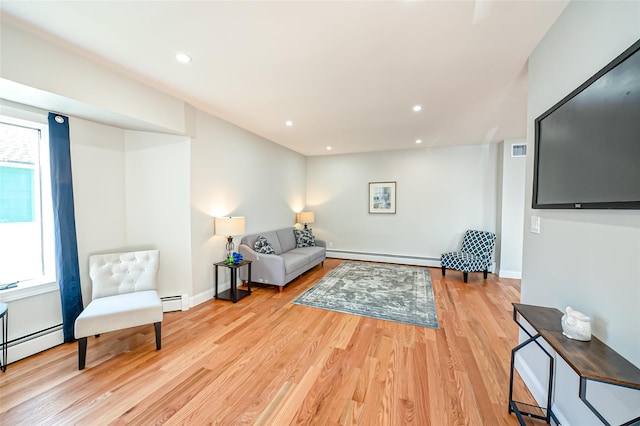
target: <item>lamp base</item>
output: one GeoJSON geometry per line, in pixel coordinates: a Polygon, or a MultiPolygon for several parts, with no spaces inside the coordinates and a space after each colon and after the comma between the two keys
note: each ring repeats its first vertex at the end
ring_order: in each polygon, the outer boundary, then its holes
{"type": "Polygon", "coordinates": [[[234,249],[233,237],[231,236],[230,235],[227,239],[227,243],[225,247],[226,249],[226,259],[228,259],[232,256],[234,249]]]}

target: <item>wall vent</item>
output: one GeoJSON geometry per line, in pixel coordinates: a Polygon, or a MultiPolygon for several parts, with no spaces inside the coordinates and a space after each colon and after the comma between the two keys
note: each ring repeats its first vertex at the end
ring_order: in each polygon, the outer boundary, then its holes
{"type": "Polygon", "coordinates": [[[527,145],[525,144],[512,144],[511,147],[512,148],[511,155],[513,157],[526,157],[527,145]]]}

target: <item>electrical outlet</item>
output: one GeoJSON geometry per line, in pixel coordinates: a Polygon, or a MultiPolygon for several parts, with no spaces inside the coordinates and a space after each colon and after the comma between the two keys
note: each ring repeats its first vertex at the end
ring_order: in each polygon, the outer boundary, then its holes
{"type": "Polygon", "coordinates": [[[333,248],[333,242],[331,241],[328,242],[328,247],[331,248],[333,248]]]}

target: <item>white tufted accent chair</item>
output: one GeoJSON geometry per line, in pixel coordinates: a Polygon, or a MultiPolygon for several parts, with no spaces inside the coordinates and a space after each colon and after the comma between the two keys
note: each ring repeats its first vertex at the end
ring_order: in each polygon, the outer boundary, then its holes
{"type": "Polygon", "coordinates": [[[155,327],[156,349],[161,350],[161,322],[163,318],[162,304],[157,291],[156,279],[159,266],[159,250],[142,251],[89,256],[90,274],[92,282],[92,300],[75,321],[75,337],[78,341],[79,370],[85,369],[87,337],[93,335],[97,336],[106,332],[153,323],[155,327]]]}

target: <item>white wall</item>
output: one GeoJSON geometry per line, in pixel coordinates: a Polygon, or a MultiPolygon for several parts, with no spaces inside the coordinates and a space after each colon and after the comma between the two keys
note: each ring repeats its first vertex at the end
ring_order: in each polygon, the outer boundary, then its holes
{"type": "Polygon", "coordinates": [[[127,131],[125,135],[126,157],[126,240],[129,249],[147,249],[156,248],[160,250],[160,269],[158,275],[158,290],[161,297],[190,294],[192,289],[190,227],[190,171],[190,139],[186,137],[143,132],[127,131]]]}
{"type": "Polygon", "coordinates": [[[499,227],[498,236],[500,248],[499,257],[499,276],[509,278],[521,278],[522,271],[523,223],[524,214],[525,192],[526,157],[512,157],[512,145],[527,143],[524,139],[504,140],[500,145],[502,158],[501,171],[501,177],[499,181],[500,188],[499,213],[499,227]]]}
{"type": "Polygon", "coordinates": [[[158,278],[160,296],[189,293],[191,288],[190,246],[189,233],[189,137],[142,132],[128,131],[72,117],[70,127],[72,166],[80,274],[85,306],[91,300],[91,283],[88,273],[88,259],[91,254],[154,248],[161,249],[161,268],[158,278]]]}
{"type": "Polygon", "coordinates": [[[334,245],[328,248],[336,253],[347,252],[346,257],[358,258],[358,254],[402,256],[405,263],[439,265],[440,253],[459,249],[465,229],[477,229],[496,232],[498,148],[496,144],[447,148],[435,148],[330,156],[309,157],[307,161],[307,209],[315,212],[314,234],[334,245]],[[368,214],[368,183],[380,181],[397,181],[397,214],[368,214]]]}
{"type": "MultiPolygon", "coordinates": [[[[592,319],[593,334],[636,365],[640,367],[640,211],[611,211],[531,210],[533,155],[527,158],[524,255],[521,299],[523,303],[554,307],[562,310],[569,305],[589,315],[592,319]],[[530,233],[527,228],[531,215],[541,216],[541,231],[539,235],[530,233]]],[[[571,2],[529,58],[529,87],[527,143],[529,152],[534,150],[533,120],[585,81],[640,38],[640,2],[601,2],[571,2]]],[[[577,376],[560,362],[556,387],[556,408],[566,419],[566,424],[583,425],[600,423],[578,398],[576,387],[577,376]]],[[[605,409],[611,423],[620,423],[640,414],[640,392],[614,390],[610,387],[600,392],[594,402],[605,409]]],[[[544,381],[539,372],[532,380],[544,381]]]]}
{"type": "MultiPolygon", "coordinates": [[[[191,229],[193,272],[193,305],[213,296],[213,263],[223,259],[226,238],[214,235],[213,218],[217,216],[246,216],[246,234],[294,225],[295,213],[305,207],[305,176],[306,166],[305,157],[226,122],[204,113],[197,113],[197,137],[193,139],[191,147],[191,229]]],[[[228,276],[221,276],[222,289],[228,286],[228,276]]],[[[237,249],[240,238],[236,237],[235,242],[237,249]]]]}

